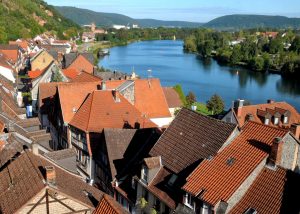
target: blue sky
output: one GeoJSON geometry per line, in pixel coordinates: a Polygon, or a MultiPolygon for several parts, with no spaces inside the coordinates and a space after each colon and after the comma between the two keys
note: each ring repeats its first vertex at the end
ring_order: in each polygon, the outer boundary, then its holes
{"type": "Polygon", "coordinates": [[[223,15],[236,14],[254,14],[277,15],[282,15],[290,17],[300,17],[300,0],[45,0],[49,4],[60,6],[72,6],[94,10],[94,11],[105,12],[120,13],[135,18],[151,18],[165,20],[180,20],[187,21],[206,22],[212,19],[223,15]]]}

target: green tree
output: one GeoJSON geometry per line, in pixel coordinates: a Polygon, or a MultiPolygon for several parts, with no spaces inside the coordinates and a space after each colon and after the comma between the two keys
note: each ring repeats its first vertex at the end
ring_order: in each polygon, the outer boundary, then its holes
{"type": "Polygon", "coordinates": [[[265,63],[263,58],[261,57],[255,57],[251,59],[249,63],[251,68],[252,69],[258,71],[262,71],[264,67],[264,63],[265,63]]]}
{"type": "Polygon", "coordinates": [[[300,53],[300,36],[296,36],[293,41],[290,48],[291,50],[297,52],[299,55],[300,53]]]}
{"type": "Polygon", "coordinates": [[[208,99],[206,106],[208,110],[212,112],[213,116],[215,114],[219,114],[223,112],[224,110],[224,102],[220,96],[216,94],[214,94],[210,99],[209,101],[208,99]]]}
{"type": "Polygon", "coordinates": [[[190,35],[192,36],[188,36],[184,41],[184,50],[188,51],[189,52],[195,52],[197,51],[196,38],[194,35],[190,35]]]}
{"type": "Polygon", "coordinates": [[[241,51],[241,46],[239,45],[235,45],[233,48],[232,55],[230,57],[230,61],[233,65],[236,64],[241,61],[241,54],[242,56],[241,51]]]}
{"type": "Polygon", "coordinates": [[[51,82],[62,82],[63,81],[63,77],[62,76],[58,70],[56,70],[52,75],[51,82]]]}
{"type": "Polygon", "coordinates": [[[187,107],[189,107],[193,105],[196,101],[196,97],[194,93],[190,91],[186,97],[186,101],[187,107]]]}

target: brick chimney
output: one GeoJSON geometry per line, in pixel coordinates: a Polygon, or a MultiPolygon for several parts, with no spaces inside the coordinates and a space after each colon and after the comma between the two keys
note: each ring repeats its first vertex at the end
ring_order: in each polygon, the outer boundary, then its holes
{"type": "Polygon", "coordinates": [[[239,100],[234,101],[234,110],[237,116],[237,117],[241,117],[242,113],[243,103],[244,105],[244,100],[237,99],[239,100]]]}
{"type": "Polygon", "coordinates": [[[275,139],[274,137],[273,143],[271,147],[271,152],[269,156],[269,163],[274,166],[275,165],[280,165],[281,163],[282,154],[283,146],[282,138],[278,137],[276,137],[275,139]]]}
{"type": "Polygon", "coordinates": [[[297,124],[295,123],[291,125],[290,131],[294,134],[297,139],[300,139],[300,123],[297,124]]]}
{"type": "Polygon", "coordinates": [[[45,166],[46,174],[46,180],[49,185],[54,185],[55,187],[56,183],[56,175],[55,168],[52,166],[45,166]]]}

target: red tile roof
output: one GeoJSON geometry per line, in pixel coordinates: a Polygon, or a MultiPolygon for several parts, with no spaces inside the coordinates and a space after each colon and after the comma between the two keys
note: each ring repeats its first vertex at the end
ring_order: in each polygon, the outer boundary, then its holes
{"type": "Polygon", "coordinates": [[[73,126],[84,131],[95,132],[101,132],[105,128],[136,128],[136,123],[140,124],[140,127],[143,128],[155,127],[157,126],[148,119],[143,117],[141,112],[140,112],[122,96],[117,92],[117,94],[119,97],[120,101],[115,101],[112,91],[98,91],[96,90],[87,97],[87,98],[73,118],[69,124],[73,126]]]}
{"type": "Polygon", "coordinates": [[[29,48],[29,43],[25,40],[21,40],[23,41],[9,41],[9,45],[17,45],[21,47],[22,49],[27,50],[28,46],[29,48]]]}
{"type": "Polygon", "coordinates": [[[102,79],[98,77],[83,71],[81,72],[77,75],[77,76],[72,79],[72,82],[96,82],[94,81],[98,82],[102,80],[102,79]]]}
{"type": "Polygon", "coordinates": [[[216,205],[220,200],[227,201],[232,195],[252,172],[268,155],[268,151],[273,142],[274,138],[278,137],[282,137],[286,135],[288,131],[268,126],[253,122],[248,122],[243,128],[241,133],[231,144],[226,147],[211,160],[204,160],[187,179],[187,183],[183,187],[184,190],[212,205],[216,205]],[[266,147],[266,150],[263,150],[262,147],[266,147]],[[233,164],[228,164],[230,162],[233,164]]]}
{"type": "Polygon", "coordinates": [[[45,104],[46,100],[49,101],[53,98],[57,91],[57,86],[62,84],[66,84],[68,83],[60,82],[52,82],[50,83],[40,83],[39,86],[39,106],[40,108],[45,104]]]}
{"type": "Polygon", "coordinates": [[[91,74],[93,73],[94,65],[90,62],[83,56],[82,55],[78,55],[78,56],[71,64],[68,68],[73,68],[78,70],[79,72],[84,71],[91,74]]]}
{"type": "Polygon", "coordinates": [[[1,120],[0,122],[0,133],[2,133],[4,131],[5,125],[1,120]]]}
{"type": "Polygon", "coordinates": [[[128,212],[123,209],[123,207],[110,196],[108,195],[104,195],[100,201],[98,205],[94,211],[93,214],[127,214],[128,212]]]}
{"type": "Polygon", "coordinates": [[[66,68],[68,69],[63,69],[63,74],[69,79],[73,79],[79,75],[80,73],[77,69],[73,68],[66,68]]]}
{"type": "MultiPolygon", "coordinates": [[[[240,117],[237,117],[240,126],[242,127],[246,121],[246,119],[248,114],[252,114],[253,116],[253,121],[261,123],[263,123],[263,121],[259,118],[257,113],[260,112],[264,111],[265,112],[267,108],[269,109],[276,110],[280,113],[284,112],[286,110],[290,111],[291,115],[287,125],[289,126],[294,123],[299,123],[300,121],[300,115],[294,107],[289,104],[285,102],[275,102],[273,103],[269,103],[253,105],[245,106],[242,107],[242,113],[240,117]]],[[[275,126],[271,120],[269,125],[274,126],[275,126]]],[[[280,121],[279,126],[284,125],[280,121]]]]}
{"type": "Polygon", "coordinates": [[[44,71],[42,69],[42,71],[39,69],[38,69],[34,71],[30,71],[29,70],[28,75],[31,79],[34,79],[42,75],[44,71]]]}
{"type": "Polygon", "coordinates": [[[62,84],[58,86],[58,91],[62,114],[64,122],[69,123],[72,119],[75,114],[74,110],[77,111],[83,103],[89,93],[91,93],[95,90],[97,89],[97,85],[101,83],[93,82],[84,82],[82,83],[76,83],[62,84]]]}
{"type": "Polygon", "coordinates": [[[4,57],[8,60],[12,60],[14,64],[15,63],[16,63],[18,59],[18,50],[0,50],[0,52],[1,52],[6,56],[4,57]]]}
{"type": "Polygon", "coordinates": [[[248,190],[242,198],[234,207],[229,213],[232,214],[236,214],[245,213],[245,211],[251,207],[256,210],[259,214],[282,213],[300,213],[300,206],[298,201],[298,197],[294,197],[299,194],[300,188],[300,175],[277,166],[276,170],[265,167],[260,173],[248,190]]]}
{"type": "Polygon", "coordinates": [[[179,96],[177,92],[171,87],[163,87],[163,90],[168,104],[169,108],[182,107],[183,105],[182,101],[181,101],[179,96]]]}

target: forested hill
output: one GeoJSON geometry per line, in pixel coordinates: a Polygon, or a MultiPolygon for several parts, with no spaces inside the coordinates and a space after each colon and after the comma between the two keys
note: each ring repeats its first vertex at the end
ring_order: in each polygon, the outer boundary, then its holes
{"type": "Polygon", "coordinates": [[[282,16],[275,16],[255,15],[226,15],[228,16],[223,16],[215,19],[205,24],[204,23],[204,27],[219,29],[224,30],[230,30],[250,28],[300,28],[300,18],[290,18],[282,16]]]}
{"type": "Polygon", "coordinates": [[[128,25],[137,24],[141,27],[162,27],[160,26],[167,27],[198,27],[202,25],[201,23],[192,22],[178,21],[166,21],[151,19],[134,19],[130,17],[124,15],[113,13],[109,13],[97,12],[86,9],[84,9],[73,7],[69,7],[63,6],[65,7],[55,7],[61,14],[77,23],[77,24],[82,25],[89,24],[93,22],[98,26],[106,27],[110,27],[115,24],[116,25],[128,25]]]}
{"type": "Polygon", "coordinates": [[[64,38],[70,36],[75,33],[79,26],[72,21],[64,17],[51,6],[47,5],[44,1],[40,0],[2,0],[0,6],[0,12],[1,16],[0,21],[0,43],[6,42],[9,40],[15,40],[19,38],[31,38],[37,35],[46,31],[53,31],[54,34],[58,35],[59,38],[64,38]]]}

